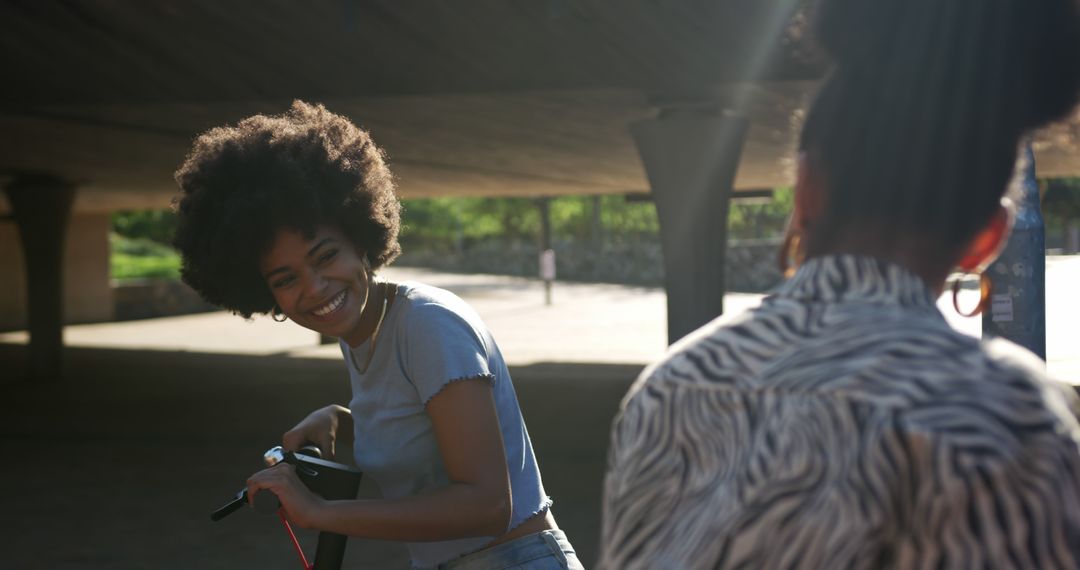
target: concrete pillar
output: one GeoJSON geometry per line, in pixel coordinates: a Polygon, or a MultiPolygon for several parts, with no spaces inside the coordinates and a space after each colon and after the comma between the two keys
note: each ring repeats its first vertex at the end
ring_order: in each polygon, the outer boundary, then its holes
{"type": "Polygon", "coordinates": [[[26,328],[26,301],[25,264],[18,227],[8,207],[0,227],[0,331],[22,330],[26,328]]]}
{"type": "Polygon", "coordinates": [[[54,381],[61,380],[63,345],[63,256],[65,237],[75,193],[75,186],[68,182],[49,175],[33,174],[18,176],[4,188],[10,203],[21,241],[26,271],[27,308],[30,337],[28,373],[32,379],[54,381]]]}
{"type": "MultiPolygon", "coordinates": [[[[108,237],[110,226],[109,214],[99,212],[73,212],[68,225],[64,248],[63,283],[63,319],[65,324],[107,322],[114,319],[115,305],[110,280],[109,258],[110,254],[108,237]]],[[[25,258],[18,228],[12,215],[8,223],[0,224],[0,331],[24,330],[28,322],[25,258]]]]}
{"type": "Polygon", "coordinates": [[[646,171],[659,219],[663,250],[668,314],[668,341],[672,343],[722,314],[725,289],[725,261],[729,205],[734,181],[749,123],[745,118],[708,107],[665,109],[655,118],[639,121],[630,126],[646,171]]]}

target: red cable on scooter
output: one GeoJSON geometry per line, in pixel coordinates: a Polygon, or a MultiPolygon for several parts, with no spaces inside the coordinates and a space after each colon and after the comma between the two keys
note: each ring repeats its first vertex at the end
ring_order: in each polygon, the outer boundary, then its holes
{"type": "Polygon", "coordinates": [[[313,570],[313,565],[309,563],[294,532],[284,514],[283,510],[279,510],[277,514],[282,522],[288,534],[305,570],[313,570]]]}

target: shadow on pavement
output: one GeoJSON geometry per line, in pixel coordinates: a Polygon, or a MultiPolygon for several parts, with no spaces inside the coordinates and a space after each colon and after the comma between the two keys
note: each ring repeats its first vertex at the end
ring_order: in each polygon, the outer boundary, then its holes
{"type": "MultiPolygon", "coordinates": [[[[105,568],[297,568],[298,562],[277,518],[245,510],[214,524],[208,514],[229,499],[260,464],[262,451],[280,441],[280,434],[314,408],[333,402],[348,402],[348,382],[341,364],[332,360],[154,351],[68,349],[64,381],[31,383],[23,380],[26,346],[0,345],[0,437],[9,460],[0,490],[0,525],[5,535],[5,567],[26,569],[105,568]]],[[[642,367],[550,363],[511,369],[557,518],[586,562],[596,559],[601,481],[610,424],[620,399],[642,367]]],[[[404,549],[396,544],[352,540],[345,568],[408,568],[404,549]]],[[[314,533],[302,532],[301,540],[310,556],[314,552],[314,533]]],[[[362,486],[362,497],[375,494],[370,482],[362,486]]]]}

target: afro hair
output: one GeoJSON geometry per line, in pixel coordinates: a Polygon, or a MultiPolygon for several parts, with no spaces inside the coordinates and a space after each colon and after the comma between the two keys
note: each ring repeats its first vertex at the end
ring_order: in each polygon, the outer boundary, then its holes
{"type": "Polygon", "coordinates": [[[233,126],[216,127],[198,137],[189,155],[174,174],[180,191],[172,202],[179,221],[173,243],[182,256],[182,279],[208,301],[248,318],[254,313],[268,313],[275,302],[258,266],[260,256],[267,250],[279,230],[288,228],[312,235],[318,226],[329,225],[342,230],[376,270],[399,256],[400,204],[396,196],[394,180],[383,154],[369,134],[342,116],[329,112],[324,106],[295,101],[286,113],[272,116],[254,115],[233,126]]]}

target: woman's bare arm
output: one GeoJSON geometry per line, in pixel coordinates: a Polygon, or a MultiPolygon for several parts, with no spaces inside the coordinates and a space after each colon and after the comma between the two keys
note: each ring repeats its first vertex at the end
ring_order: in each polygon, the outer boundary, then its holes
{"type": "Polygon", "coordinates": [[[260,488],[268,488],[278,494],[288,517],[301,526],[353,536],[377,539],[422,542],[481,536],[500,536],[506,532],[511,517],[512,503],[505,453],[491,386],[485,378],[451,382],[426,405],[449,480],[449,485],[423,494],[390,500],[325,501],[307,491],[289,468],[272,468],[255,475],[249,482],[249,496],[260,488]]]}

